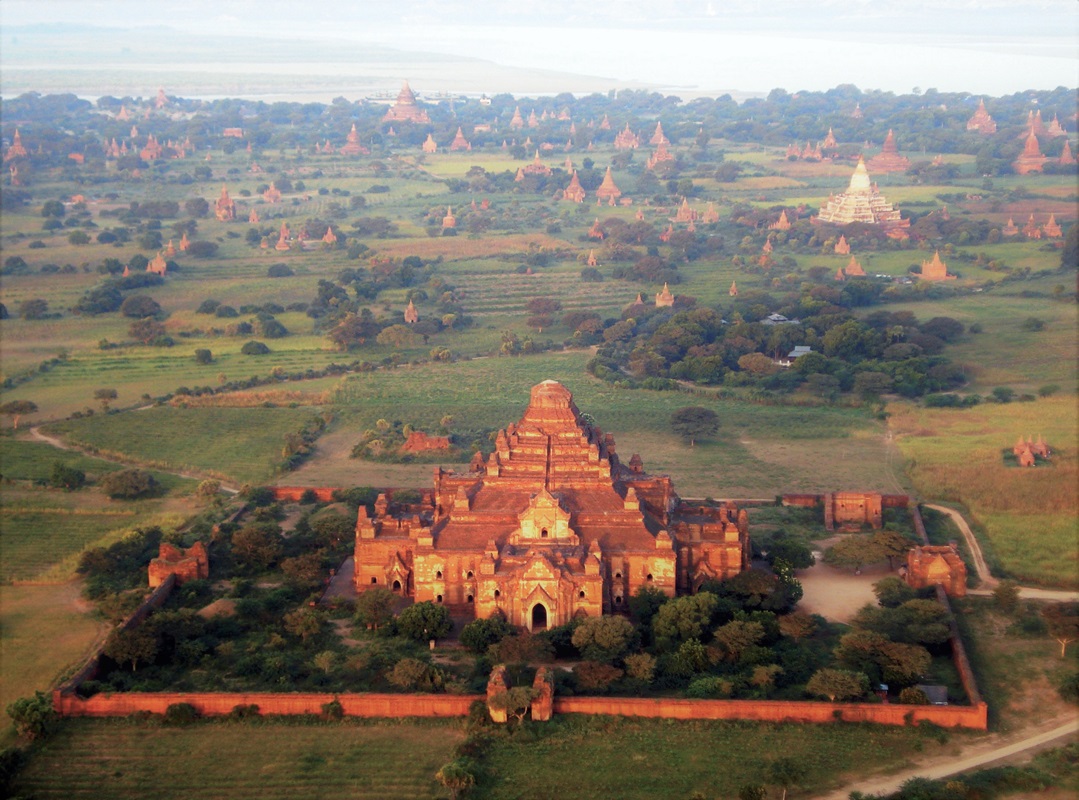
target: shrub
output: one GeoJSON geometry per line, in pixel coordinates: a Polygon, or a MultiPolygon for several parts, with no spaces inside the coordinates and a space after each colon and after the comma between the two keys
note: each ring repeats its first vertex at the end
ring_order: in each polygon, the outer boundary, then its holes
{"type": "Polygon", "coordinates": [[[909,686],[901,690],[898,697],[899,704],[914,705],[929,705],[929,699],[925,692],[917,687],[909,686]]]}
{"type": "Polygon", "coordinates": [[[161,306],[149,295],[140,295],[136,294],[128,297],[123,301],[120,307],[121,314],[130,318],[141,319],[147,317],[153,317],[162,312],[161,306]]]}
{"type": "Polygon", "coordinates": [[[258,341],[249,341],[242,346],[241,353],[245,355],[264,355],[271,352],[269,347],[263,343],[258,341]]]}
{"type": "Polygon", "coordinates": [[[53,707],[50,695],[39,690],[32,697],[20,698],[9,705],[6,710],[13,722],[19,735],[31,740],[36,740],[44,738],[51,734],[56,728],[59,718],[53,707]]]}
{"type": "Polygon", "coordinates": [[[270,265],[267,271],[267,276],[271,278],[288,277],[294,274],[290,267],[287,264],[281,263],[270,265]]]}
{"type": "Polygon", "coordinates": [[[344,716],[344,711],[343,706],[337,698],[321,706],[322,713],[325,718],[329,720],[340,721],[344,716]]]}
{"type": "Polygon", "coordinates": [[[204,365],[211,364],[213,361],[213,356],[211,350],[203,348],[197,348],[194,353],[194,357],[197,364],[204,365]]]}
{"type": "Polygon", "coordinates": [[[398,626],[400,634],[420,642],[444,637],[452,630],[452,623],[448,609],[444,606],[435,604],[429,601],[424,601],[415,604],[403,610],[398,619],[398,626]]]}
{"type": "Polygon", "coordinates": [[[188,725],[195,722],[199,719],[200,714],[197,708],[191,704],[187,703],[175,703],[168,706],[164,715],[163,720],[164,724],[168,725],[181,726],[188,725]]]}
{"type": "Polygon", "coordinates": [[[102,488],[109,497],[116,499],[134,499],[152,494],[158,488],[158,483],[151,473],[138,469],[125,469],[106,475],[101,482],[102,488]]]}
{"type": "Polygon", "coordinates": [[[71,491],[81,488],[85,483],[86,477],[84,472],[75,468],[66,465],[60,462],[54,462],[50,476],[50,485],[56,488],[61,488],[71,491]]]}

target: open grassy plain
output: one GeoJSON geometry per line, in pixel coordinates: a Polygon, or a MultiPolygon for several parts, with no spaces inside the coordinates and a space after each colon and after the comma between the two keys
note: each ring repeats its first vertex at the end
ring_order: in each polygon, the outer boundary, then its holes
{"type": "MultiPolygon", "coordinates": [[[[17,786],[38,798],[91,797],[113,800],[142,798],[165,786],[172,796],[204,792],[237,798],[292,798],[298,793],[321,798],[445,797],[432,777],[465,735],[460,723],[394,722],[307,726],[274,722],[243,724],[212,723],[186,728],[171,728],[121,721],[74,720],[36,755],[17,786]]],[[[921,730],[852,725],[815,727],[812,740],[801,726],[569,717],[496,737],[481,764],[482,776],[470,798],[512,798],[617,797],[621,798],[688,797],[694,792],[723,797],[733,796],[742,785],[763,782],[767,765],[781,754],[796,757],[809,768],[803,790],[811,792],[842,785],[844,778],[867,770],[901,766],[911,756],[929,747],[950,751],[974,737],[969,734],[947,734],[948,742],[940,746],[921,730]]]]}

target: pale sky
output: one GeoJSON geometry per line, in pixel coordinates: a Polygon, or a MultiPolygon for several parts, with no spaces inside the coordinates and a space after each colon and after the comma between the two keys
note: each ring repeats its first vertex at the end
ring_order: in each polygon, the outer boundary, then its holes
{"type": "Polygon", "coordinates": [[[309,5],[269,0],[5,0],[0,3],[0,33],[25,25],[61,23],[129,28],[160,26],[187,32],[314,40],[331,38],[419,51],[484,58],[506,66],[551,70],[648,83],[665,89],[767,91],[772,88],[821,90],[843,83],[904,93],[916,87],[990,94],[1079,85],[1079,3],[1074,0],[587,0],[323,0],[309,5]]]}

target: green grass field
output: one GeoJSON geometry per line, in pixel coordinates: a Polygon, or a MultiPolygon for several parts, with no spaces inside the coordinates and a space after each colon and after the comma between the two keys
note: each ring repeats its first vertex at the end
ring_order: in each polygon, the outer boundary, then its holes
{"type": "Polygon", "coordinates": [[[313,412],[310,408],[223,408],[191,409],[163,407],[62,422],[48,427],[49,432],[105,454],[114,453],[149,465],[171,470],[195,470],[241,482],[265,482],[271,477],[274,464],[280,460],[285,434],[300,429],[313,412]]]}
{"type": "MultiPolygon", "coordinates": [[[[39,690],[49,690],[85,657],[98,636],[105,630],[106,625],[94,616],[90,605],[80,599],[80,584],[70,582],[57,585],[16,586],[0,585],[0,675],[0,708],[6,709],[7,705],[20,697],[28,696],[39,690]]],[[[0,747],[15,743],[14,729],[5,723],[0,728],[0,747]]]]}
{"type": "Polygon", "coordinates": [[[103,800],[140,800],[151,796],[255,798],[266,800],[306,797],[333,800],[337,798],[437,798],[446,796],[433,777],[464,735],[459,725],[385,721],[364,725],[306,726],[288,723],[199,725],[191,728],[164,728],[118,721],[74,720],[41,750],[20,777],[18,789],[39,798],[99,798],[103,800]]]}
{"type": "Polygon", "coordinates": [[[1026,581],[1075,588],[1079,583],[1079,557],[1075,546],[1076,538],[1077,424],[1074,394],[1040,399],[1031,403],[984,404],[968,410],[910,408],[893,404],[889,424],[906,461],[909,474],[922,497],[962,503],[989,541],[991,553],[1003,575],[1026,581]],[[1001,450],[1009,451],[1019,436],[1028,437],[1041,434],[1055,451],[1050,465],[1031,469],[1006,466],[1001,450]]]}
{"type": "MultiPolygon", "coordinates": [[[[16,786],[37,798],[90,797],[114,800],[146,797],[166,789],[169,797],[199,793],[236,798],[363,798],[446,797],[432,777],[464,735],[460,723],[398,722],[307,726],[283,723],[241,724],[215,723],[186,728],[168,728],[123,721],[74,720],[36,755],[16,786]]],[[[930,743],[924,731],[878,726],[818,726],[808,738],[803,726],[569,717],[534,726],[510,736],[499,735],[482,761],[483,777],[469,796],[482,800],[513,798],[617,797],[622,798],[687,797],[697,790],[708,796],[731,797],[745,784],[763,782],[766,765],[779,755],[796,756],[809,768],[803,791],[816,791],[842,785],[846,778],[900,765],[930,743]]],[[[948,753],[973,737],[969,734],[948,734],[948,744],[930,746],[948,753]]]]}

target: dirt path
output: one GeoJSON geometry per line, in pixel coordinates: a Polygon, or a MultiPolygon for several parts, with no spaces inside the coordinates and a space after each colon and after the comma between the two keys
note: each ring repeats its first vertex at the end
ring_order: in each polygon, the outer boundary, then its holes
{"type": "MultiPolygon", "coordinates": [[[[143,466],[136,460],[123,460],[105,456],[82,447],[66,442],[61,439],[43,433],[38,426],[28,428],[31,438],[62,450],[74,452],[103,461],[125,466],[143,466]]],[[[167,472],[185,478],[202,481],[210,476],[194,472],[164,469],[157,467],[152,467],[157,472],[167,472]]],[[[221,483],[221,490],[229,494],[237,494],[239,489],[221,483]]]]}
{"type": "Polygon", "coordinates": [[[991,590],[999,583],[991,574],[982,554],[981,548],[967,522],[961,514],[953,509],[940,505],[925,503],[926,507],[945,514],[951,518],[959,529],[965,540],[974,560],[976,570],[983,589],[991,590]]]}
{"type": "MultiPolygon", "coordinates": [[[[965,518],[956,510],[940,505],[925,503],[926,507],[948,515],[956,524],[964,538],[972,555],[981,585],[978,589],[970,591],[969,594],[988,597],[1000,582],[992,576],[984,558],[978,542],[965,518]]],[[[1068,601],[1079,600],[1079,591],[1046,589],[1038,587],[1019,586],[1020,598],[1059,601],[1068,601]]]]}
{"type": "Polygon", "coordinates": [[[1021,739],[1004,744],[999,737],[993,737],[968,751],[965,755],[934,759],[894,775],[855,782],[838,791],[822,796],[821,800],[846,800],[852,791],[875,794],[895,792],[907,780],[917,777],[939,779],[1004,760],[1023,761],[1027,758],[1013,758],[1017,756],[1031,756],[1038,750],[1055,743],[1064,744],[1075,739],[1079,731],[1079,715],[1062,724],[1058,720],[1050,729],[1027,732],[1021,739]]]}

